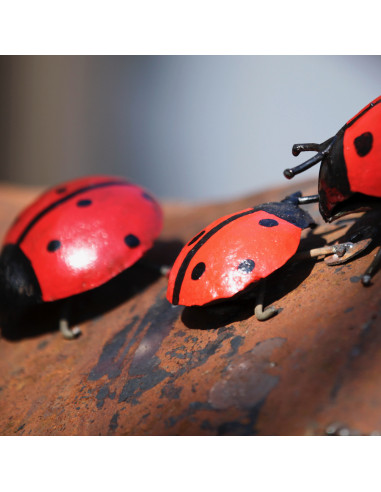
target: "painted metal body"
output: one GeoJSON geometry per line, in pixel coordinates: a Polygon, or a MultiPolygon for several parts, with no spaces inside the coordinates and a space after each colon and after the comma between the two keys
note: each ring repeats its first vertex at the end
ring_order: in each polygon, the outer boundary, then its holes
{"type": "MultiPolygon", "coordinates": [[[[275,278],[266,281],[271,302],[284,309],[283,315],[271,318],[264,326],[253,315],[252,303],[242,299],[231,303],[231,310],[218,313],[203,309],[174,307],[165,299],[167,279],[162,276],[148,282],[136,271],[135,281],[144,285],[140,291],[111,307],[104,293],[97,299],[95,316],[88,301],[78,306],[82,335],[75,343],[66,343],[52,331],[54,302],[41,307],[36,324],[39,334],[14,340],[0,339],[0,435],[160,435],[324,435],[348,429],[365,435],[381,433],[381,398],[380,389],[381,353],[381,275],[375,276],[373,289],[363,289],[359,278],[374,252],[371,248],[355,261],[329,268],[322,262],[292,262],[285,267],[281,283],[275,278]]],[[[256,203],[279,200],[294,187],[273,190],[233,202],[194,206],[179,204],[166,204],[166,220],[161,238],[152,251],[161,262],[169,263],[176,251],[170,247],[174,238],[184,243],[206,224],[233,211],[246,209],[256,203]]],[[[0,236],[4,237],[12,217],[36,196],[34,190],[0,184],[0,236]]],[[[349,216],[341,228],[323,224],[311,231],[302,231],[301,248],[308,249],[320,246],[322,234],[329,244],[353,235],[357,220],[349,216]]],[[[315,204],[308,207],[317,221],[322,222],[315,204]]],[[[316,183],[311,181],[302,194],[315,192],[316,183]]],[[[108,291],[112,300],[121,292],[110,285],[108,291]]],[[[26,328],[30,331],[32,319],[26,318],[26,328]]]]}
{"type": "Polygon", "coordinates": [[[341,128],[335,136],[320,144],[294,144],[292,154],[297,155],[304,151],[318,151],[315,156],[293,169],[286,169],[284,173],[288,179],[320,162],[321,162],[319,178],[319,206],[320,212],[325,221],[330,222],[346,214],[371,209],[381,196],[381,95],[360,111],[341,128]]]}
{"type": "Polygon", "coordinates": [[[321,164],[319,179],[320,212],[325,220],[331,221],[347,213],[365,209],[369,197],[381,198],[381,96],[363,109],[342,128],[335,136],[333,145],[321,164]]]}
{"type": "Polygon", "coordinates": [[[44,193],[20,214],[5,236],[2,254],[4,262],[9,271],[10,264],[15,263],[11,272],[5,275],[7,282],[16,284],[15,289],[28,295],[28,288],[37,300],[54,301],[87,291],[103,284],[139,260],[146,251],[152,247],[154,239],[159,235],[162,225],[162,213],[160,207],[153,197],[140,187],[130,183],[122,178],[111,176],[91,176],[74,180],[55,187],[44,193]]]}
{"type": "Polygon", "coordinates": [[[301,231],[312,224],[312,218],[297,206],[298,193],[280,202],[268,203],[225,216],[213,222],[194,237],[182,250],[176,260],[170,273],[167,294],[167,298],[172,304],[189,306],[203,305],[216,300],[229,298],[242,291],[250,285],[266,277],[284,265],[295,253],[300,243],[301,231]]]}

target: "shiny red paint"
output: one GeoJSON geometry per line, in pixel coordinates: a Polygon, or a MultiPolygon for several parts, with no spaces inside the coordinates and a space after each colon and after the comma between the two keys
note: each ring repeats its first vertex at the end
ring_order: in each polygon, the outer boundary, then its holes
{"type": "Polygon", "coordinates": [[[171,303],[188,306],[203,305],[215,300],[229,298],[243,290],[250,284],[266,277],[286,263],[295,253],[300,242],[302,228],[263,210],[246,209],[240,212],[222,217],[212,223],[192,239],[182,250],[177,258],[169,275],[167,298],[171,303]],[[274,226],[264,226],[260,225],[261,220],[274,226]],[[217,228],[226,222],[222,228],[217,228]],[[234,217],[238,218],[229,222],[234,217]],[[203,267],[204,263],[205,268],[202,274],[203,267]]]}
{"type": "MultiPolygon", "coordinates": [[[[376,197],[381,197],[381,104],[378,104],[371,108],[366,107],[367,111],[345,130],[343,141],[343,150],[347,171],[351,192],[357,192],[376,197]],[[372,146],[370,150],[366,155],[362,156],[356,151],[355,142],[358,137],[365,134],[372,135],[372,146]]],[[[372,103],[380,100],[381,96],[372,103]]]]}
{"type": "Polygon", "coordinates": [[[43,301],[52,301],[78,294],[101,285],[135,263],[153,244],[154,239],[159,235],[162,225],[162,212],[157,202],[142,188],[118,177],[101,175],[80,178],[57,186],[46,192],[20,214],[6,235],[4,245],[17,244],[31,263],[41,289],[43,301]]]}

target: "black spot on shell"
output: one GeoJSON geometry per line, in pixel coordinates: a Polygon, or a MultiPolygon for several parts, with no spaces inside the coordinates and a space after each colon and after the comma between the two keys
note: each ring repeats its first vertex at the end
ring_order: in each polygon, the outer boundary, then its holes
{"type": "Polygon", "coordinates": [[[61,246],[61,242],[58,240],[52,240],[48,243],[47,248],[47,250],[50,252],[54,252],[58,250],[61,246]]]}
{"type": "Polygon", "coordinates": [[[199,262],[193,269],[191,275],[192,280],[197,280],[204,274],[206,266],[204,262],[199,262]]]}
{"type": "Polygon", "coordinates": [[[67,188],[65,187],[60,187],[56,189],[56,193],[61,194],[66,192],[67,190],[67,188]]]}
{"type": "Polygon", "coordinates": [[[77,204],[78,207],[86,207],[92,204],[92,200],[88,199],[82,199],[78,201],[77,204]]]}
{"type": "Polygon", "coordinates": [[[354,145],[357,153],[360,157],[364,157],[365,156],[371,151],[373,144],[373,137],[372,133],[368,132],[365,132],[359,136],[354,139],[354,145]]]}
{"type": "Polygon", "coordinates": [[[189,240],[188,246],[189,246],[196,242],[205,232],[204,230],[198,234],[190,241],[189,240]]]}
{"type": "Polygon", "coordinates": [[[273,219],[261,219],[258,224],[264,227],[273,227],[278,225],[279,224],[278,221],[277,221],[273,219]]]}
{"type": "Polygon", "coordinates": [[[242,262],[239,265],[237,269],[242,273],[246,273],[245,274],[249,273],[253,270],[255,266],[255,262],[251,259],[247,259],[242,262]]]}
{"type": "Polygon", "coordinates": [[[124,239],[125,242],[127,246],[131,247],[129,248],[134,248],[140,245],[140,241],[138,237],[132,234],[128,234],[124,239]]]}

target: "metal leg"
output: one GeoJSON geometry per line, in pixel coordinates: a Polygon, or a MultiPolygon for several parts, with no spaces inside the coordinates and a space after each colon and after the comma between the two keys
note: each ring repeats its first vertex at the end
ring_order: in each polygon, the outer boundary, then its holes
{"type": "Polygon", "coordinates": [[[256,300],[255,313],[256,318],[260,321],[264,321],[277,314],[278,313],[278,309],[272,306],[269,307],[265,309],[263,309],[264,296],[265,290],[265,281],[261,281],[263,282],[256,300]]]}
{"type": "Polygon", "coordinates": [[[319,247],[321,248],[315,248],[307,251],[303,251],[295,255],[295,259],[299,260],[311,258],[315,258],[320,256],[324,256],[328,255],[335,254],[340,257],[344,255],[348,247],[348,245],[353,243],[343,243],[341,244],[334,245],[319,247]]]}
{"type": "Polygon", "coordinates": [[[344,243],[321,247],[298,253],[294,256],[296,260],[300,260],[319,257],[320,256],[332,255],[324,259],[325,263],[330,266],[338,265],[348,261],[359,254],[368,247],[372,240],[372,238],[366,238],[366,239],[358,241],[354,243],[349,241],[344,243]]]}
{"type": "Polygon", "coordinates": [[[377,253],[372,262],[362,276],[362,284],[365,286],[369,286],[371,282],[371,279],[380,267],[381,265],[381,248],[380,248],[377,253]]]}
{"type": "Polygon", "coordinates": [[[70,340],[76,338],[80,335],[81,335],[81,331],[78,326],[71,328],[70,329],[69,324],[67,319],[63,318],[59,320],[59,329],[62,334],[64,338],[70,340]]]}

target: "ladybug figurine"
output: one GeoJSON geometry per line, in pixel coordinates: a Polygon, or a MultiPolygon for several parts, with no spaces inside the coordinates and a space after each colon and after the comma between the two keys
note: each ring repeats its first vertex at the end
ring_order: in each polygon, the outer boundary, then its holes
{"type": "MultiPolygon", "coordinates": [[[[20,214],[6,234],[0,258],[0,285],[3,292],[2,302],[14,307],[64,299],[93,289],[105,283],[138,261],[147,250],[151,248],[162,228],[162,212],[156,200],[142,188],[119,177],[98,175],[80,178],[61,184],[44,193],[20,214]]],[[[66,338],[73,338],[80,333],[78,328],[70,330],[67,319],[61,319],[60,329],[66,338]]]]}
{"type": "MultiPolygon", "coordinates": [[[[320,213],[326,222],[331,222],[342,216],[350,213],[368,210],[380,205],[381,187],[381,95],[359,112],[338,131],[336,135],[320,144],[311,143],[301,144],[295,144],[292,149],[292,154],[296,156],[305,151],[316,151],[317,154],[300,165],[284,171],[284,175],[289,179],[300,173],[321,162],[319,177],[318,195],[310,198],[310,202],[315,201],[319,203],[320,213]]],[[[379,250],[374,260],[362,277],[363,285],[369,285],[372,276],[381,263],[381,254],[379,250]]]]}
{"type": "MultiPolygon", "coordinates": [[[[200,306],[219,300],[228,299],[243,291],[250,285],[264,279],[281,267],[294,255],[299,246],[302,230],[312,225],[313,221],[308,213],[298,207],[301,195],[299,192],[285,198],[282,202],[267,203],[222,217],[209,225],[185,245],[176,260],[170,272],[167,293],[167,298],[173,305],[200,306]]],[[[258,296],[255,311],[258,320],[266,320],[279,311],[273,306],[263,310],[263,288],[258,296]]]]}

